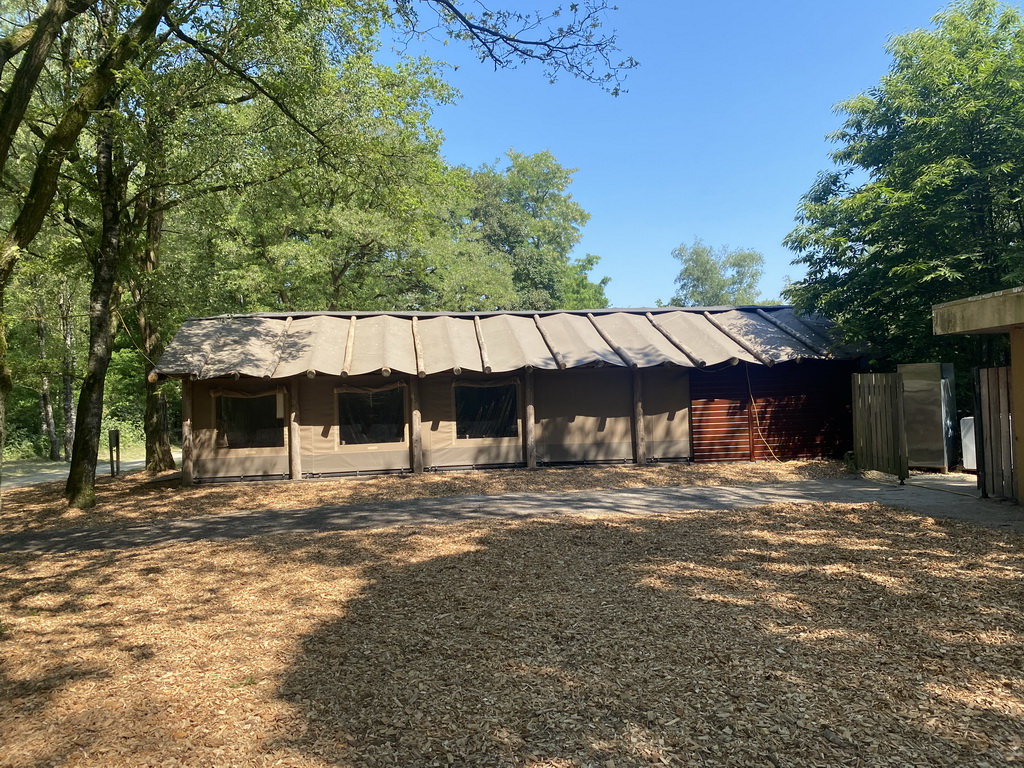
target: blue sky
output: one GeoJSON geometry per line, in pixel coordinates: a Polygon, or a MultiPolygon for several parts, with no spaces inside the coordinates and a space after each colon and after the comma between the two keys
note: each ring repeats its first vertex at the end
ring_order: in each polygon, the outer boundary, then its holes
{"type": "MultiPolygon", "coordinates": [[[[670,256],[675,247],[699,237],[707,244],[756,249],[765,255],[766,268],[761,287],[765,299],[777,298],[787,276],[798,280],[803,273],[780,242],[792,228],[799,200],[819,171],[829,167],[827,133],[842,125],[834,104],[876,85],[891,63],[884,47],[890,36],[928,25],[945,4],[938,0],[784,0],[772,4],[761,0],[677,1],[619,0],[620,8],[609,16],[609,25],[618,31],[620,51],[641,61],[625,83],[628,92],[615,99],[593,86],[564,77],[550,85],[539,66],[497,71],[456,44],[422,50],[457,67],[446,79],[463,93],[457,105],[438,108],[433,122],[445,133],[444,153],[449,162],[474,167],[497,160],[510,148],[530,154],[548,149],[564,167],[577,168],[571,194],[592,216],[576,254],[594,253],[602,258],[593,275],[612,277],[607,293],[613,307],[649,306],[672,295],[679,264],[670,256]]],[[[550,7],[557,0],[492,0],[495,7],[550,7]]]]}

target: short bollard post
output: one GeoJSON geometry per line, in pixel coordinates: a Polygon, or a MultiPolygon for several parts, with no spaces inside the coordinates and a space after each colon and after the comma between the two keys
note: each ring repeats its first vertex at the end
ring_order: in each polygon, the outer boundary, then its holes
{"type": "Polygon", "coordinates": [[[110,454],[110,469],[112,477],[116,477],[120,471],[120,435],[118,429],[108,430],[108,439],[110,454]]]}

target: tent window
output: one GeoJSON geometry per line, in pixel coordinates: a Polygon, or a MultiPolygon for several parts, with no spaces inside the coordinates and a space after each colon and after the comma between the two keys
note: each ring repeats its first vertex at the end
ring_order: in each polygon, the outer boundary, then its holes
{"type": "Polygon", "coordinates": [[[477,438],[501,438],[518,436],[517,410],[517,389],[514,383],[500,386],[455,386],[456,421],[457,439],[477,438]]]}
{"type": "Polygon", "coordinates": [[[284,447],[284,420],[278,414],[278,394],[270,394],[263,396],[251,397],[216,396],[217,447],[230,449],[280,447],[284,447]]]}
{"type": "Polygon", "coordinates": [[[341,445],[403,442],[405,438],[405,400],[403,387],[393,387],[385,390],[369,392],[342,391],[337,393],[339,421],[339,440],[341,445]]]}

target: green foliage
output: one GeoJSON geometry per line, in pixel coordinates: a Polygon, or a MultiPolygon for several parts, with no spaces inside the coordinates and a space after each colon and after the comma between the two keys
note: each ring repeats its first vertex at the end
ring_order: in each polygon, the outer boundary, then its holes
{"type": "Polygon", "coordinates": [[[474,200],[470,213],[476,231],[489,248],[504,257],[510,269],[514,297],[498,306],[506,309],[535,310],[590,308],[608,306],[604,291],[608,278],[594,284],[587,275],[599,259],[591,254],[580,260],[572,260],[569,255],[582,237],[581,229],[591,217],[568,193],[574,171],[561,166],[549,151],[528,156],[511,150],[507,153],[508,165],[500,170],[497,165],[485,166],[473,174],[474,200]]]}
{"type": "Polygon", "coordinates": [[[667,304],[674,306],[750,305],[759,302],[759,283],[763,272],[764,258],[759,252],[745,249],[733,249],[723,246],[716,249],[696,238],[691,246],[683,244],[672,251],[672,256],[681,263],[681,269],[676,279],[677,291],[667,304]]]}
{"type": "Polygon", "coordinates": [[[598,256],[588,253],[584,258],[571,260],[563,272],[560,282],[560,289],[562,296],[561,309],[574,310],[604,308],[608,307],[609,302],[604,290],[612,278],[605,276],[596,283],[590,279],[590,273],[600,260],[598,256]]]}
{"type": "Polygon", "coordinates": [[[141,420],[125,419],[109,414],[109,409],[103,416],[99,446],[99,458],[101,462],[109,459],[109,431],[114,430],[119,430],[120,448],[122,460],[132,460],[144,458],[145,452],[145,437],[141,420]]]}
{"type": "MultiPolygon", "coordinates": [[[[145,373],[184,318],[197,315],[297,310],[462,310],[606,306],[606,280],[590,281],[598,257],[570,258],[588,216],[567,194],[572,174],[546,153],[531,157],[510,153],[506,169],[450,168],[440,155],[440,133],[430,124],[432,107],[455,99],[436,62],[408,57],[384,66],[377,56],[382,32],[419,33],[417,7],[437,9],[450,36],[469,40],[503,66],[535,59],[552,75],[566,71],[616,92],[632,60],[613,63],[614,37],[601,32],[606,2],[574,4],[565,16],[498,11],[460,17],[451,3],[330,0],[267,3],[233,0],[215,6],[170,4],[157,37],[136,47],[108,93],[64,157],[54,203],[28,254],[21,254],[4,302],[11,331],[11,365],[20,387],[10,403],[14,450],[35,452],[40,423],[38,397],[45,375],[50,379],[58,433],[63,427],[58,387],[63,373],[80,386],[88,348],[88,284],[102,229],[96,177],[100,130],[109,130],[120,243],[114,322],[118,333],[106,380],[101,451],[109,428],[121,428],[123,446],[139,442],[146,393],[145,373]],[[551,34],[527,45],[520,33],[550,28],[551,34]]],[[[44,139],[96,72],[103,50],[149,7],[114,3],[66,22],[32,97],[31,129],[22,124],[4,174],[8,190],[28,189],[44,139]]],[[[9,34],[38,14],[38,7],[8,4],[2,31],[9,34]]],[[[0,197],[0,219],[9,229],[24,202],[15,194],[0,197]]],[[[1,103],[18,76],[17,61],[0,68],[1,103]]]]}
{"type": "Polygon", "coordinates": [[[1024,283],[1024,254],[1021,243],[1024,209],[1024,31],[1018,10],[992,0],[961,0],[936,17],[934,28],[914,31],[893,39],[887,48],[894,58],[889,72],[876,87],[839,105],[847,120],[831,137],[840,145],[833,155],[836,168],[820,175],[801,203],[797,225],[785,241],[808,271],[806,278],[787,287],[784,295],[802,310],[817,310],[836,320],[850,341],[869,341],[906,361],[960,357],[965,363],[995,363],[999,356],[998,343],[937,338],[931,335],[931,305],[1024,283]]]}

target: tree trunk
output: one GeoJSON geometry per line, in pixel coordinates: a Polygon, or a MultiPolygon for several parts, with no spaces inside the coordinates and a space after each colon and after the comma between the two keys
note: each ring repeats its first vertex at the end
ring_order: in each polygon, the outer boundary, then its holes
{"type": "Polygon", "coordinates": [[[116,266],[117,242],[105,234],[100,247],[102,260],[95,272],[90,295],[90,338],[88,360],[78,402],[72,458],[65,494],[71,507],[83,509],[95,506],[95,477],[102,423],[105,377],[110,362],[114,338],[114,326],[112,310],[116,266]]]}
{"type": "Polygon", "coordinates": [[[146,442],[146,469],[153,472],[176,469],[176,465],[171,449],[169,434],[168,421],[166,417],[166,401],[163,393],[159,391],[159,383],[147,382],[147,393],[144,423],[146,442]]]}
{"type": "MultiPolygon", "coordinates": [[[[144,209],[137,218],[145,222],[146,229],[144,246],[139,250],[138,277],[132,288],[145,360],[147,377],[163,350],[161,334],[153,318],[149,297],[150,281],[158,266],[163,229],[165,196],[163,176],[165,158],[163,137],[157,117],[152,116],[147,125],[147,142],[151,157],[146,169],[145,182],[149,189],[144,198],[144,209]]],[[[146,450],[146,469],[155,472],[175,469],[175,463],[171,449],[165,399],[158,384],[147,379],[144,424],[146,450]]]]}
{"type": "Polygon", "coordinates": [[[74,395],[75,369],[77,361],[74,345],[74,323],[72,315],[72,293],[69,287],[62,287],[58,299],[63,346],[62,371],[62,391],[63,431],[62,449],[64,462],[69,462],[72,455],[75,431],[75,408],[74,395]]]}
{"type": "Polygon", "coordinates": [[[65,493],[70,506],[80,510],[95,507],[95,477],[102,423],[105,377],[111,356],[114,336],[114,326],[111,309],[114,280],[114,268],[100,268],[95,275],[90,296],[90,340],[88,362],[78,402],[72,458],[65,493]]]}
{"type": "Polygon", "coordinates": [[[46,370],[47,353],[46,346],[47,337],[46,324],[42,306],[36,305],[36,330],[39,347],[39,358],[42,370],[41,375],[40,398],[40,419],[41,433],[46,436],[49,444],[48,456],[53,461],[60,460],[60,447],[54,420],[49,376],[46,370]]]}
{"type": "Polygon", "coordinates": [[[42,432],[47,438],[49,446],[48,456],[51,461],[59,461],[61,457],[60,442],[56,429],[50,386],[49,377],[45,372],[41,378],[40,407],[40,420],[42,432]]]}
{"type": "Polygon", "coordinates": [[[90,338],[86,373],[79,398],[74,446],[65,495],[71,507],[85,509],[95,506],[95,477],[102,423],[105,377],[110,362],[114,338],[113,303],[117,270],[121,254],[120,196],[114,169],[114,143],[112,119],[109,114],[99,116],[96,163],[97,189],[101,212],[101,235],[97,250],[92,260],[93,272],[89,312],[90,338]]]}
{"type": "MultiPolygon", "coordinates": [[[[16,204],[17,216],[0,243],[0,326],[2,322],[3,294],[22,251],[31,243],[41,228],[56,192],[61,168],[69,150],[78,139],[83,129],[116,81],[117,75],[133,57],[138,55],[141,45],[153,37],[154,31],[174,0],[149,0],[138,15],[99,61],[88,79],[83,83],[75,100],[64,112],[47,137],[35,159],[35,165],[27,194],[16,204]]],[[[0,344],[0,457],[6,440],[6,407],[11,386],[6,328],[2,326],[0,344]]],[[[66,6],[72,13],[79,13],[89,5],[76,3],[74,7],[66,6]]],[[[11,85],[12,89],[23,87],[20,82],[11,85]]]]}
{"type": "MultiPolygon", "coordinates": [[[[4,313],[4,294],[0,290],[0,487],[2,487],[3,467],[3,457],[6,440],[6,408],[13,383],[11,372],[8,365],[8,350],[6,320],[4,313]]],[[[0,510],[2,510],[2,494],[0,494],[0,510]]]]}

